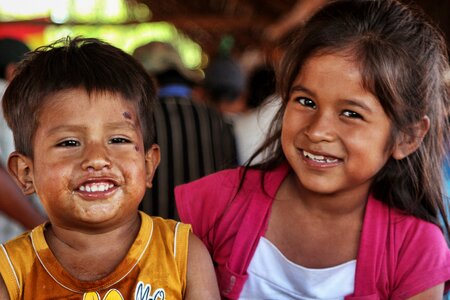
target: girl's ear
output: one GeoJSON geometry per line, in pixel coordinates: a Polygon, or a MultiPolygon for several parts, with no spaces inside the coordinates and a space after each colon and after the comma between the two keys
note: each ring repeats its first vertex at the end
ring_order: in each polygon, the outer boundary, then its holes
{"type": "Polygon", "coordinates": [[[430,121],[428,116],[424,116],[420,121],[413,125],[413,135],[408,135],[402,132],[398,138],[395,145],[393,150],[392,157],[397,160],[400,160],[406,157],[418,149],[428,131],[430,127],[430,121]]]}
{"type": "Polygon", "coordinates": [[[24,155],[17,152],[10,153],[8,160],[8,169],[13,178],[20,188],[25,195],[30,195],[35,192],[33,170],[33,164],[31,159],[24,155]]]}
{"type": "Polygon", "coordinates": [[[153,144],[150,149],[146,152],[145,158],[146,164],[146,186],[149,188],[153,187],[152,186],[152,181],[156,170],[159,164],[160,160],[160,149],[158,145],[154,144],[153,144]]]}

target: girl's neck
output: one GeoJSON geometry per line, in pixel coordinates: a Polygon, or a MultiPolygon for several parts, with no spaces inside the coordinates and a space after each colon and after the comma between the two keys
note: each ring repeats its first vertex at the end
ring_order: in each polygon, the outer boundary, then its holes
{"type": "Polygon", "coordinates": [[[350,190],[332,194],[322,194],[316,193],[305,188],[298,180],[294,173],[290,173],[282,184],[284,192],[280,196],[295,201],[300,205],[307,209],[309,212],[327,216],[328,217],[333,217],[345,216],[363,210],[367,201],[369,192],[369,184],[350,190]]]}

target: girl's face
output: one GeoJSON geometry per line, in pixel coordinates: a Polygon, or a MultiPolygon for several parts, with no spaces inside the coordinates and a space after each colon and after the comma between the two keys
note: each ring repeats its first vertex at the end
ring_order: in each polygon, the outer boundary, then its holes
{"type": "Polygon", "coordinates": [[[38,126],[33,142],[34,148],[34,160],[29,164],[34,188],[40,198],[53,225],[69,228],[105,229],[119,226],[137,217],[137,208],[145,192],[146,186],[157,165],[159,157],[158,147],[154,146],[145,154],[142,135],[134,105],[115,93],[92,93],[90,97],[83,89],[63,90],[49,97],[40,114],[38,126]]]}
{"type": "Polygon", "coordinates": [[[322,194],[336,194],[342,192],[352,192],[367,193],[374,176],[385,164],[392,153],[390,149],[391,123],[384,111],[376,96],[363,88],[359,66],[348,57],[338,53],[313,56],[307,60],[294,82],[291,91],[283,118],[281,142],[284,153],[298,179],[299,184],[311,192],[322,194]]]}

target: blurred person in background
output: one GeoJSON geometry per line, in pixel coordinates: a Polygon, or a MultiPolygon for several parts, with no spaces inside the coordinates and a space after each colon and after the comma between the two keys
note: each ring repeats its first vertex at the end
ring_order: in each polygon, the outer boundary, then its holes
{"type": "MultiPolygon", "coordinates": [[[[245,164],[265,139],[270,127],[270,124],[281,103],[280,99],[276,94],[276,87],[275,72],[272,66],[268,64],[262,64],[256,66],[250,73],[247,82],[246,90],[243,97],[241,97],[244,107],[241,112],[233,115],[232,118],[238,153],[238,161],[241,165],[245,164]]],[[[251,162],[257,163],[264,157],[260,154],[251,162]]]]}
{"type": "MultiPolygon", "coordinates": [[[[246,162],[262,143],[269,129],[270,123],[281,103],[275,94],[276,87],[275,72],[273,68],[270,64],[260,63],[250,68],[248,76],[247,75],[242,61],[236,59],[225,49],[219,49],[219,54],[213,58],[208,66],[205,70],[205,78],[201,87],[203,91],[203,97],[204,101],[214,106],[223,113],[227,120],[232,124],[233,130],[236,140],[236,145],[238,156],[238,163],[243,166],[246,162]]],[[[259,154],[252,162],[256,163],[264,156],[259,154]]]]}
{"type": "Polygon", "coordinates": [[[153,182],[153,188],[147,192],[140,209],[150,214],[169,218],[178,219],[178,215],[175,207],[173,191],[176,185],[192,181],[208,174],[236,165],[237,159],[234,137],[231,126],[224,121],[220,112],[197,100],[193,99],[192,90],[202,78],[200,73],[185,67],[177,50],[171,44],[153,41],[135,49],[133,56],[142,63],[147,72],[155,78],[159,90],[158,95],[159,100],[156,104],[154,116],[156,131],[156,143],[160,146],[161,154],[161,161],[153,182]]]}
{"type": "Polygon", "coordinates": [[[3,243],[19,234],[26,229],[31,229],[42,223],[46,220],[29,202],[23,195],[14,181],[1,164],[0,165],[0,211],[10,218],[1,215],[0,226],[0,243],[3,243]],[[13,219],[21,224],[10,223],[12,222],[9,218],[13,219]]]}
{"type": "MultiPolygon", "coordinates": [[[[25,54],[30,51],[29,47],[26,44],[19,40],[10,38],[2,38],[0,41],[0,98],[2,98],[8,84],[13,78],[18,62],[22,60],[25,54]]],[[[0,159],[2,164],[5,166],[9,155],[14,149],[14,143],[12,133],[6,123],[2,112],[0,115],[0,159]]]]}
{"type": "MultiPolygon", "coordinates": [[[[20,234],[26,229],[30,229],[47,220],[30,202],[20,191],[6,170],[8,156],[14,149],[14,143],[12,133],[7,125],[3,115],[3,111],[0,108],[0,207],[0,242],[4,242],[20,234]]],[[[30,49],[26,44],[19,40],[11,38],[2,38],[0,41],[0,100],[8,84],[12,80],[18,63],[30,49]]]]}
{"type": "Polygon", "coordinates": [[[224,114],[230,114],[242,112],[247,107],[243,98],[246,85],[246,76],[244,70],[237,60],[233,58],[230,54],[220,52],[217,56],[213,57],[205,70],[205,77],[200,87],[203,101],[215,107],[224,114]]]}

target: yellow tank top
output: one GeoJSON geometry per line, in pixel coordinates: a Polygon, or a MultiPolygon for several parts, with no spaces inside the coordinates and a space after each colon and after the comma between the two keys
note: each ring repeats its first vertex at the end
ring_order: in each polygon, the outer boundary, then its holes
{"type": "Polygon", "coordinates": [[[190,225],[160,218],[152,218],[140,211],[141,221],[141,227],[137,237],[126,256],[113,273],[102,279],[94,281],[81,281],[73,277],[63,269],[49,248],[44,238],[45,224],[41,225],[30,232],[24,234],[0,247],[0,273],[4,280],[11,299],[31,299],[36,300],[47,299],[108,300],[130,299],[139,300],[150,300],[183,299],[186,283],[186,276],[188,241],[188,236],[191,229],[190,225]]]}

